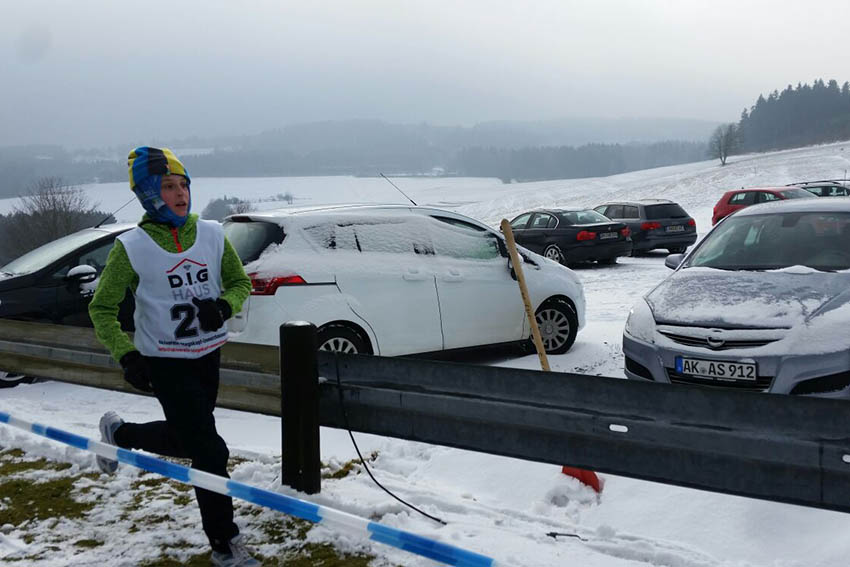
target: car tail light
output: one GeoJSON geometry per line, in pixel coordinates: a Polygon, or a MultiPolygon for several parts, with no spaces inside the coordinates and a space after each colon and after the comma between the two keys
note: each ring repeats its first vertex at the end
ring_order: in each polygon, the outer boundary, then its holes
{"type": "Polygon", "coordinates": [[[649,230],[660,229],[661,227],[661,223],[659,222],[645,222],[641,224],[641,230],[649,230]]]}
{"type": "Polygon", "coordinates": [[[577,235],[577,240],[579,241],[592,240],[596,238],[596,233],[594,232],[582,230],[577,235]]]}
{"type": "Polygon", "coordinates": [[[696,227],[696,223],[694,219],[692,218],[687,222],[688,226],[696,227]]]}
{"type": "Polygon", "coordinates": [[[259,278],[255,272],[250,275],[252,287],[251,295],[274,295],[278,287],[282,285],[298,285],[307,283],[301,276],[295,275],[280,277],[259,278]]]}
{"type": "Polygon", "coordinates": [[[627,227],[624,228],[619,231],[624,238],[630,236],[631,232],[629,228],[627,227]]]}

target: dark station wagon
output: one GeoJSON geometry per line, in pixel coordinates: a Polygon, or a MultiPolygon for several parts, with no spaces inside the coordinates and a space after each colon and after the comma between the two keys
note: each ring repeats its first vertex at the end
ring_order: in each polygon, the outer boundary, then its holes
{"type": "Polygon", "coordinates": [[[598,212],[615,221],[625,223],[630,230],[633,243],[633,254],[658,249],[666,249],[671,253],[682,253],[697,240],[696,221],[677,203],[664,199],[642,199],[644,200],[608,202],[593,209],[598,212]]]}

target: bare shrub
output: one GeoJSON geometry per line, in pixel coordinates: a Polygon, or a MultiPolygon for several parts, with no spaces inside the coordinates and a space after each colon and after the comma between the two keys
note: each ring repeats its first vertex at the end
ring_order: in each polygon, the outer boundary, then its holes
{"type": "MultiPolygon", "coordinates": [[[[109,214],[98,210],[81,188],[67,184],[59,177],[45,177],[36,181],[20,199],[20,203],[14,206],[11,213],[0,217],[0,256],[4,261],[15,258],[41,245],[98,223],[109,214]]],[[[114,218],[110,218],[109,222],[114,222],[114,218]]]]}

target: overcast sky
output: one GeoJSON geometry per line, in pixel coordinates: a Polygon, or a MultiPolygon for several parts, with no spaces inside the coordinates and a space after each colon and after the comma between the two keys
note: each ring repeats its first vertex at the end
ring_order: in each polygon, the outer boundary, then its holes
{"type": "Polygon", "coordinates": [[[850,0],[732,1],[592,0],[509,0],[298,0],[294,1],[160,0],[0,0],[0,101],[0,145],[55,143],[73,148],[211,135],[250,134],[296,122],[373,117],[392,122],[467,125],[490,120],[539,120],[579,116],[622,117],[672,117],[732,121],[762,93],[818,78],[850,81],[850,45],[847,40],[850,0]]]}

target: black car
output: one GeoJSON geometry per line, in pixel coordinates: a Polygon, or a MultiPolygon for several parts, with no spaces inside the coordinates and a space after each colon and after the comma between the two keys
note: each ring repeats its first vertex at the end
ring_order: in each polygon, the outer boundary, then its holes
{"type": "MultiPolygon", "coordinates": [[[[88,314],[88,306],[97,284],[97,280],[105,265],[107,257],[117,236],[135,226],[134,224],[112,224],[96,228],[88,228],[43,245],[0,267],[0,317],[30,321],[90,327],[91,323],[88,314]]],[[[129,292],[120,309],[119,318],[124,330],[132,330],[133,299],[129,292]]],[[[0,388],[14,386],[28,378],[0,370],[0,388]]]]}
{"type": "Polygon", "coordinates": [[[697,240],[696,222],[681,206],[672,201],[664,199],[643,199],[645,200],[608,202],[593,209],[613,220],[625,223],[630,228],[634,254],[655,249],[666,249],[671,253],[682,253],[697,240]]]}
{"type": "Polygon", "coordinates": [[[523,213],[511,221],[512,230],[518,243],[535,252],[566,265],[586,261],[596,261],[600,263],[613,264],[618,256],[626,256],[631,253],[632,245],[629,228],[624,223],[614,221],[590,209],[548,209],[523,213]]]}
{"type": "Polygon", "coordinates": [[[799,187],[808,191],[817,196],[822,197],[850,196],[850,186],[848,186],[846,180],[820,180],[816,181],[797,182],[789,185],[799,187]]]}

